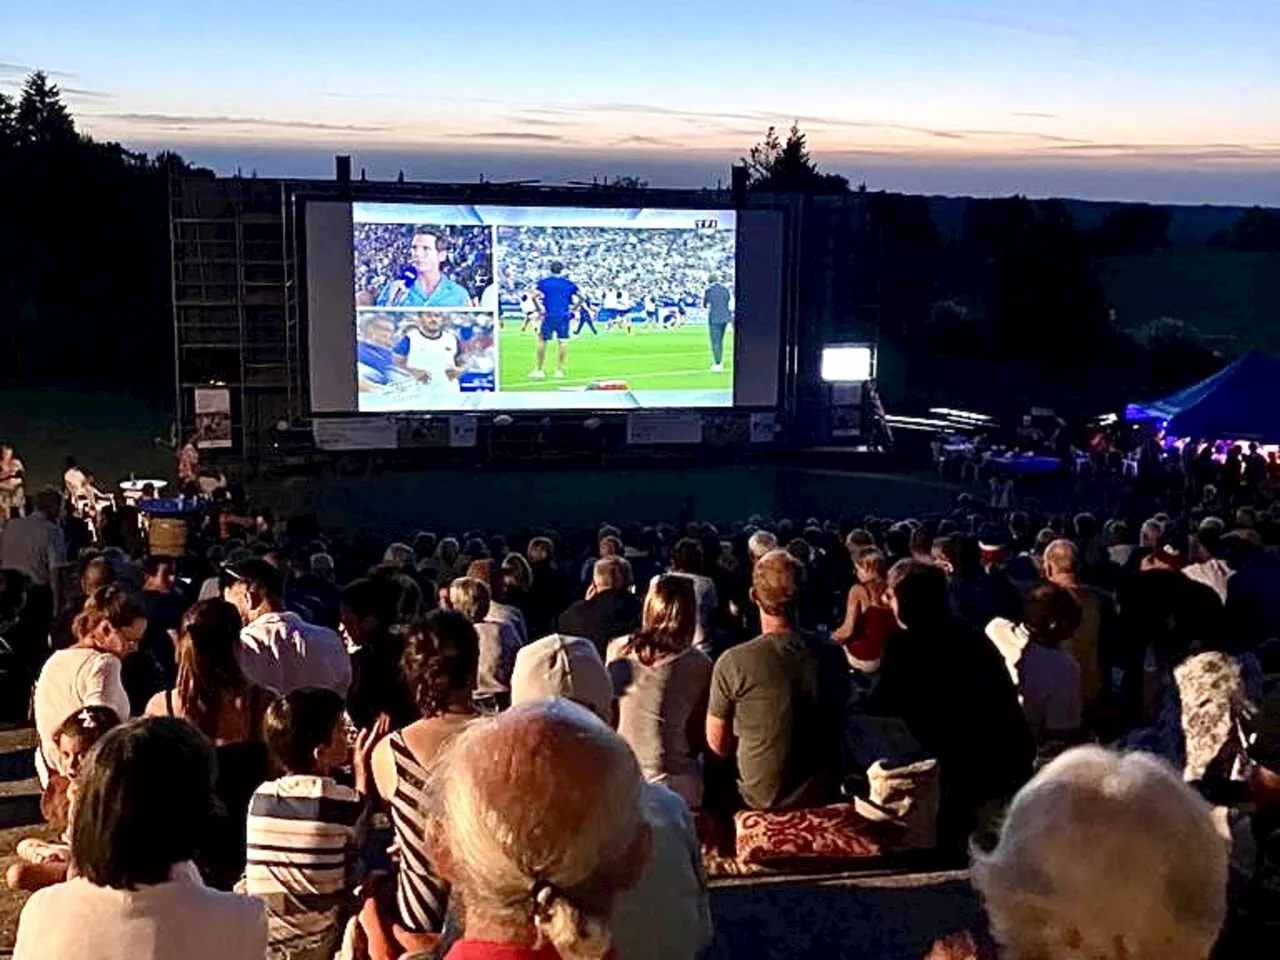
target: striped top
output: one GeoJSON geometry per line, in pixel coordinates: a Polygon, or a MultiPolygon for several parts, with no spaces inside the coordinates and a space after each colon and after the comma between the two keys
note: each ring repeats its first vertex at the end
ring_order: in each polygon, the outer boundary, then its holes
{"type": "Polygon", "coordinates": [[[293,775],[264,783],[252,794],[247,821],[247,861],[243,892],[261,899],[268,909],[270,958],[330,956],[340,937],[356,879],[357,858],[366,805],[359,794],[328,777],[293,775]]]}
{"type": "Polygon", "coordinates": [[[394,762],[397,781],[395,791],[390,800],[390,811],[401,859],[397,879],[397,905],[401,924],[412,933],[437,933],[443,929],[448,904],[449,888],[448,883],[438,876],[425,854],[425,834],[428,806],[427,789],[428,773],[406,745],[402,732],[396,731],[388,739],[394,762]]]}

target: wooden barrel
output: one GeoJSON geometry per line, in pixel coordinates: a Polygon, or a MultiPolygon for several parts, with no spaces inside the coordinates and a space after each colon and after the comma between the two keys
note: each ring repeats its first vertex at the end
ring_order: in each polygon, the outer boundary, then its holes
{"type": "Polygon", "coordinates": [[[152,516],[149,521],[148,532],[149,553],[156,556],[180,557],[185,554],[188,531],[188,524],[184,518],[178,517],[152,516]]]}

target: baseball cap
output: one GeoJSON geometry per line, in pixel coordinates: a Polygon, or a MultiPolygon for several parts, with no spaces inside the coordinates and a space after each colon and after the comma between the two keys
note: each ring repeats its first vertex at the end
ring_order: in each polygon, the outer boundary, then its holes
{"type": "Polygon", "coordinates": [[[570,699],[584,705],[607,723],[612,721],[614,694],[611,678],[595,645],[585,638],[553,634],[522,647],[516,657],[511,680],[511,705],[552,698],[570,699]]]}

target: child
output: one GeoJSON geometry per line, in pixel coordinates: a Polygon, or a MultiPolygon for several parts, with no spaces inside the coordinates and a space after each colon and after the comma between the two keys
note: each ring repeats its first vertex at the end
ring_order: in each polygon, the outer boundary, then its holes
{"type": "Polygon", "coordinates": [[[47,821],[60,832],[59,840],[52,842],[29,838],[19,841],[16,850],[19,862],[11,866],[6,876],[7,885],[12,889],[33,891],[66,880],[70,861],[70,826],[73,819],[74,781],[84,758],[95,744],[111,729],[121,723],[115,711],[106,706],[86,706],[70,716],[55,731],[53,741],[57,754],[57,770],[53,773],[41,799],[41,811],[47,821]]]}
{"type": "Polygon", "coordinates": [[[266,712],[263,729],[268,751],[281,776],[260,786],[251,799],[247,822],[247,863],[245,877],[237,890],[263,899],[268,910],[269,956],[274,960],[306,960],[331,957],[339,940],[358,877],[357,863],[371,782],[370,759],[374,745],[387,730],[385,719],[357,735],[354,754],[355,791],[336,782],[330,774],[347,763],[350,753],[344,721],[344,701],[332,690],[302,689],[274,702],[266,712]]]}

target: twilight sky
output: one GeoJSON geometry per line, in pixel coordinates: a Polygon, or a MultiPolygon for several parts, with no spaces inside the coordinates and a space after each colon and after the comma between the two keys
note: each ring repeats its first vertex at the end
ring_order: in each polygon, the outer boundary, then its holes
{"type": "Polygon", "coordinates": [[[872,187],[935,193],[1066,195],[1105,199],[1280,204],[1280,1],[1260,0],[657,0],[627,5],[598,0],[489,0],[482,4],[371,5],[340,0],[223,0],[215,5],[149,0],[57,0],[45,4],[0,0],[0,90],[13,90],[32,66],[50,71],[88,133],[153,150],[167,146],[223,172],[328,176],[334,152],[352,152],[371,177],[393,177],[402,168],[410,178],[540,177],[549,181],[635,173],[659,185],[713,185],[768,126],[798,119],[820,164],[872,187]]]}

